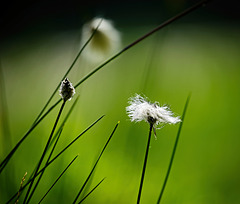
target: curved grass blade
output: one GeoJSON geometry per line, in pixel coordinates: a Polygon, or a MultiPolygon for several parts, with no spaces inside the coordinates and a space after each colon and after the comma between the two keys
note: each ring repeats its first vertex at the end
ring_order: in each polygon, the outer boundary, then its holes
{"type": "MultiPolygon", "coordinates": [[[[60,137],[63,129],[63,125],[59,130],[58,135],[57,133],[57,138],[49,155],[47,160],[45,164],[45,166],[47,165],[54,151],[60,137]]],[[[45,169],[41,172],[41,173],[36,184],[35,185],[35,189],[36,189],[44,173],[45,169]]],[[[35,170],[36,172],[37,166],[36,168],[33,172],[34,175],[35,170]]],[[[33,178],[33,177],[34,176],[30,177],[33,178]]]]}
{"type": "MultiPolygon", "coordinates": [[[[55,104],[50,107],[46,113],[42,116],[43,113],[46,109],[53,97],[57,91],[61,83],[62,82],[60,82],[47,102],[29,129],[21,139],[14,147],[1,163],[0,166],[0,173],[1,173],[15,152],[21,144],[27,137],[32,131],[50,112],[59,102],[60,104],[61,99],[56,102],[55,104]]],[[[75,64],[81,54],[87,45],[91,40],[95,34],[102,21],[100,21],[98,25],[94,30],[92,34],[85,44],[83,46],[77,55],[75,59],[68,70],[67,71],[61,81],[67,76],[75,64]]]]}
{"type": "Polygon", "coordinates": [[[107,64],[115,59],[123,53],[129,49],[145,39],[156,32],[170,24],[183,17],[200,7],[206,4],[209,0],[202,0],[191,7],[187,9],[173,17],[169,19],[152,30],[136,40],[124,48],[112,57],[96,68],[91,72],[87,75],[74,86],[76,88],[91,76],[101,69],[102,68],[107,64]]]}
{"type": "Polygon", "coordinates": [[[50,147],[55,140],[57,136],[58,138],[59,131],[62,131],[63,127],[67,121],[76,105],[79,99],[79,94],[73,103],[70,109],[63,120],[63,121],[59,127],[55,135],[50,143],[51,144],[49,145],[50,147]]]}
{"type": "Polygon", "coordinates": [[[30,128],[25,134],[22,138],[15,146],[6,157],[1,163],[0,166],[0,173],[1,173],[13,155],[21,144],[33,130],[50,112],[54,109],[57,104],[58,106],[58,103],[60,103],[61,100],[59,100],[59,101],[53,105],[53,106],[49,108],[47,112],[30,128]]]}
{"type": "MultiPolygon", "coordinates": [[[[60,137],[65,123],[64,123],[60,126],[59,130],[55,136],[57,136],[56,141],[55,141],[50,153],[47,160],[45,164],[45,166],[49,163],[49,159],[50,160],[53,153],[58,142],[60,137]]],[[[44,173],[45,169],[41,172],[41,175],[40,175],[38,180],[35,186],[36,189],[44,173]]],[[[49,149],[47,149],[47,152],[50,148],[50,145],[52,144],[49,144],[49,149]]]]}
{"type": "MultiPolygon", "coordinates": [[[[48,151],[53,144],[54,142],[54,147],[53,147],[48,159],[45,165],[46,165],[51,157],[51,155],[52,155],[55,148],[55,146],[56,146],[62,132],[64,126],[67,121],[67,120],[71,114],[79,98],[79,96],[78,96],[72,105],[70,109],[67,114],[63,120],[62,124],[60,125],[49,145],[49,149],[46,150],[48,151]],[[55,141],[56,139],[57,137],[57,141],[55,141]]],[[[36,170],[37,166],[36,167],[29,178],[29,179],[33,178],[33,175],[36,170]]]]}
{"type": "MultiPolygon", "coordinates": [[[[200,7],[206,4],[209,0],[202,0],[191,7],[182,12],[166,21],[157,27],[141,37],[132,43],[127,46],[122,50],[105,62],[91,72],[87,75],[74,86],[76,88],[91,76],[98,71],[107,64],[116,58],[120,55],[127,50],[140,42],[159,30],[170,24],[200,7]]],[[[12,150],[3,161],[0,165],[0,174],[4,168],[8,162],[8,161],[12,156],[20,145],[26,138],[30,133],[39,123],[61,100],[59,100],[51,107],[50,107],[48,111],[40,118],[40,116],[39,115],[39,120],[36,120],[35,122],[28,131],[23,137],[12,150]]]]}
{"type": "MultiPolygon", "coordinates": [[[[157,50],[159,44],[158,43],[158,42],[160,38],[158,35],[153,36],[157,39],[153,39],[153,44],[151,49],[148,53],[147,59],[145,64],[144,67],[144,71],[142,75],[143,76],[141,81],[142,81],[140,88],[139,86],[139,91],[143,93],[146,92],[147,85],[150,79],[151,67],[154,67],[154,59],[159,58],[155,56],[157,52],[158,55],[160,53],[157,50]]],[[[162,37],[161,38],[162,40],[162,37]]]]}
{"type": "Polygon", "coordinates": [[[104,177],[90,192],[85,196],[81,199],[83,200],[80,200],[80,202],[78,204],[82,203],[96,188],[106,179],[104,177]]]}
{"type": "MultiPolygon", "coordinates": [[[[152,30],[136,40],[121,50],[116,54],[112,57],[107,60],[102,64],[94,69],[93,71],[88,74],[74,86],[75,89],[81,84],[98,71],[106,65],[112,61],[126,51],[143,40],[145,39],[159,30],[163,28],[184,16],[190,13],[200,7],[206,4],[209,0],[203,0],[197,3],[193,6],[187,9],[173,17],[169,19],[152,30]]],[[[61,102],[59,101],[55,102],[57,103],[61,102]]]]}
{"type": "Polygon", "coordinates": [[[165,189],[168,179],[170,173],[174,158],[177,147],[177,146],[179,139],[183,124],[184,120],[188,105],[190,100],[191,94],[189,94],[186,101],[182,116],[182,121],[179,126],[178,132],[176,138],[174,146],[171,157],[167,172],[161,191],[159,197],[157,201],[157,204],[161,203],[160,202],[165,189]]]}
{"type": "Polygon", "coordinates": [[[99,27],[102,22],[102,19],[97,26],[93,31],[91,35],[80,50],[72,63],[69,68],[60,81],[60,82],[52,94],[43,108],[35,120],[33,124],[38,121],[38,120],[45,110],[49,104],[55,94],[58,90],[61,84],[61,83],[67,76],[72,69],[75,64],[83,51],[90,41],[91,41],[99,27]]]}
{"type": "MultiPolygon", "coordinates": [[[[150,36],[156,32],[172,23],[181,18],[192,12],[198,8],[202,6],[207,4],[209,0],[202,0],[191,7],[187,9],[173,17],[167,20],[163,23],[158,26],[138,39],[131,43],[116,54],[112,57],[105,61],[104,63],[97,67],[92,71],[88,74],[82,79],[74,86],[75,89],[81,84],[94,74],[101,69],[106,65],[115,59],[123,53],[143,40],[150,36]]],[[[60,102],[60,100],[58,100],[54,105],[54,106],[60,102]]]]}
{"type": "MultiPolygon", "coordinates": [[[[53,147],[51,151],[47,161],[45,165],[46,166],[50,159],[57,144],[62,132],[63,128],[63,125],[59,130],[56,135],[57,137],[53,147]]],[[[29,180],[31,180],[34,176],[34,172],[36,171],[37,167],[36,165],[36,167],[32,173],[29,180]]],[[[40,177],[42,175],[41,173],[40,177]]],[[[42,171],[43,172],[45,169],[42,171]]]]}
{"type": "Polygon", "coordinates": [[[119,124],[119,121],[114,128],[114,129],[108,139],[100,154],[93,167],[87,178],[81,188],[74,200],[73,203],[74,204],[76,203],[81,193],[88,182],[96,167],[99,161],[105,150],[111,139],[117,128],[119,124]]]}
{"type": "Polygon", "coordinates": [[[78,156],[79,155],[75,156],[75,157],[68,165],[60,175],[55,181],[49,189],[44,195],[41,199],[38,204],[40,204],[50,191],[56,184],[63,175],[72,164],[76,159],[78,156]]]}
{"type": "MultiPolygon", "coordinates": [[[[65,106],[66,102],[64,99],[61,107],[58,113],[56,120],[54,124],[51,132],[45,147],[43,152],[42,154],[36,170],[34,174],[33,180],[31,182],[27,192],[25,196],[24,202],[22,203],[29,203],[36,189],[41,178],[41,175],[39,178],[31,193],[30,192],[34,182],[36,176],[40,167],[45,156],[51,140],[59,120],[62,112],[65,106]]],[[[43,172],[42,173],[43,175],[43,172]]]]}
{"type": "MultiPolygon", "coordinates": [[[[58,129],[55,135],[51,141],[49,145],[49,149],[52,145],[54,141],[54,145],[49,156],[47,161],[45,165],[47,165],[50,159],[57,144],[62,132],[64,126],[66,122],[73,110],[79,98],[79,96],[78,96],[72,105],[70,109],[64,119],[62,123],[58,129]],[[56,138],[56,142],[55,140],[56,138]]],[[[31,177],[30,175],[30,179],[33,178],[33,175],[37,168],[37,165],[34,171],[33,170],[31,177]]],[[[43,169],[42,173],[44,171],[43,169]]],[[[40,177],[42,175],[41,173],[40,177]]],[[[47,151],[49,150],[48,148],[47,151]]]]}
{"type": "MultiPolygon", "coordinates": [[[[53,147],[49,157],[51,157],[52,154],[54,150],[59,139],[63,129],[63,126],[61,126],[59,130],[56,134],[57,138],[54,144],[54,147],[53,147]]],[[[30,177],[29,178],[29,182],[27,182],[27,185],[32,181],[34,174],[35,170],[36,172],[37,167],[36,165],[36,167],[33,171],[30,177]]],[[[21,186],[21,187],[18,193],[17,194],[18,198],[22,193],[22,192],[25,188],[26,186],[21,186]]],[[[16,195],[16,194],[7,202],[7,203],[11,202],[11,201],[16,195]]],[[[39,174],[38,172],[37,177],[39,174]]]]}
{"type": "MultiPolygon", "coordinates": [[[[190,13],[200,7],[206,4],[209,0],[202,0],[191,7],[187,9],[173,17],[163,23],[157,27],[146,34],[139,38],[135,41],[127,46],[115,55],[102,64],[87,75],[74,86],[76,88],[91,76],[98,71],[107,64],[119,56],[130,48],[137,44],[151,35],[161,29],[179,19],[190,13]]],[[[25,135],[19,142],[15,147],[10,153],[7,157],[0,165],[0,173],[6,165],[6,161],[5,160],[11,158],[11,157],[16,150],[23,141],[24,140],[25,140],[28,135],[36,126],[40,121],[41,120],[56,106],[61,100],[58,100],[47,112],[46,114],[34,123],[34,124],[25,135]],[[2,164],[4,165],[2,169],[2,164]]]]}
{"type": "Polygon", "coordinates": [[[6,149],[4,148],[9,147],[11,147],[11,134],[9,122],[9,117],[8,110],[7,99],[5,83],[5,79],[4,74],[2,68],[2,64],[0,60],[0,107],[2,127],[4,141],[4,145],[1,147],[4,149],[4,153],[6,149]]]}
{"type": "MultiPolygon", "coordinates": [[[[105,116],[103,115],[94,122],[81,133],[71,142],[61,151],[52,159],[49,161],[47,165],[46,165],[40,170],[39,171],[36,176],[36,177],[43,171],[51,164],[63,153],[72,145],[83,135],[89,130],[96,124],[105,116]]],[[[17,193],[15,193],[7,202],[6,204],[9,204],[17,195],[17,193]]],[[[22,188],[23,191],[30,183],[33,179],[32,177],[22,188]]]]}
{"type": "Polygon", "coordinates": [[[51,163],[63,153],[74,143],[85,133],[93,126],[98,122],[104,117],[104,115],[102,116],[98,119],[86,129],[79,135],[71,142],[62,150],[50,161],[49,161],[48,165],[51,163]]]}
{"type": "Polygon", "coordinates": [[[58,142],[62,132],[64,126],[64,125],[60,127],[62,128],[60,128],[58,133],[57,136],[56,140],[52,148],[46,163],[45,165],[48,163],[51,158],[52,155],[58,142]]]}

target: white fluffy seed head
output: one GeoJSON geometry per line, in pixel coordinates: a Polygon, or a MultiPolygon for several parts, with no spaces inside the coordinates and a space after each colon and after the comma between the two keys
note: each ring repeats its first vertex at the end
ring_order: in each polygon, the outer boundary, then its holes
{"type": "Polygon", "coordinates": [[[65,78],[61,83],[61,85],[59,91],[60,96],[62,97],[64,101],[70,100],[68,101],[70,101],[75,93],[75,90],[72,84],[68,79],[69,78],[65,78]]]}
{"type": "Polygon", "coordinates": [[[178,117],[174,117],[173,114],[169,108],[170,107],[164,106],[160,107],[158,102],[152,103],[150,102],[145,98],[137,94],[135,95],[137,96],[130,98],[129,103],[130,104],[126,109],[127,113],[133,123],[133,121],[137,122],[142,121],[142,120],[151,124],[155,127],[160,124],[160,125],[169,124],[175,124],[181,122],[181,119],[178,117]]]}
{"type": "Polygon", "coordinates": [[[90,42],[85,49],[83,53],[83,56],[88,60],[93,62],[97,62],[106,58],[120,47],[121,41],[120,32],[115,29],[113,24],[112,21],[106,19],[100,18],[94,18],[94,19],[87,23],[83,26],[82,31],[81,46],[83,46],[92,34],[96,28],[98,28],[97,29],[93,37],[90,42]]]}

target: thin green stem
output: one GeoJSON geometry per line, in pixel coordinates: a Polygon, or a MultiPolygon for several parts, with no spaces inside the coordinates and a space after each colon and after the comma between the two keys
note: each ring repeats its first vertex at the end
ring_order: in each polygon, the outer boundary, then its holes
{"type": "Polygon", "coordinates": [[[56,141],[55,142],[50,153],[45,165],[46,166],[49,162],[53,153],[60,138],[63,128],[63,126],[61,126],[61,129],[60,129],[58,134],[57,135],[56,141]]]}
{"type": "Polygon", "coordinates": [[[4,141],[5,141],[3,146],[2,144],[2,147],[5,151],[6,149],[4,148],[11,147],[12,143],[11,142],[11,134],[9,122],[9,116],[8,112],[7,97],[5,83],[5,79],[2,67],[2,64],[0,60],[0,110],[1,114],[2,130],[4,141]]]}
{"type": "MultiPolygon", "coordinates": [[[[77,102],[79,98],[79,95],[73,103],[70,109],[63,120],[61,125],[59,127],[57,131],[53,137],[53,138],[50,143],[49,146],[49,147],[47,151],[49,150],[53,143],[54,143],[54,146],[56,146],[57,142],[56,140],[55,142],[56,136],[58,141],[58,139],[59,139],[64,126],[67,121],[73,110],[76,105],[77,102]]],[[[32,173],[28,180],[32,179],[33,177],[33,175],[37,167],[37,164],[36,167],[32,173]]],[[[55,147],[53,147],[49,156],[48,162],[50,158],[53,153],[53,152],[55,148],[55,147]]],[[[47,161],[45,165],[48,163],[47,161]]]]}
{"type": "MultiPolygon", "coordinates": [[[[57,133],[57,135],[56,133],[57,138],[51,151],[47,160],[45,164],[46,167],[47,165],[48,164],[50,159],[57,144],[63,129],[63,126],[61,126],[61,127],[57,133]]],[[[37,168],[37,165],[32,173],[32,175],[31,175],[29,180],[32,179],[37,168]]],[[[41,170],[41,174],[40,177],[41,177],[43,172],[46,170],[44,168],[42,172],[41,170]]],[[[50,149],[50,145],[51,145],[50,143],[49,147],[50,149]]],[[[40,174],[40,170],[38,173],[40,174]]]]}
{"type": "Polygon", "coordinates": [[[45,110],[46,108],[47,107],[54,96],[55,94],[58,90],[61,84],[61,83],[67,76],[72,69],[75,64],[83,51],[85,48],[87,46],[94,36],[100,25],[102,21],[102,19],[94,30],[89,38],[85,43],[76,56],[74,60],[67,71],[62,78],[60,82],[48,100],[44,107],[39,114],[35,120],[33,124],[38,120],[45,110]]]}
{"type": "Polygon", "coordinates": [[[61,102],[61,99],[51,107],[48,110],[36,123],[32,126],[31,127],[25,134],[21,139],[15,146],[2,162],[1,161],[0,168],[0,173],[1,173],[13,155],[21,144],[33,130],[50,112],[54,109],[56,105],[61,102]]]}
{"type": "MultiPolygon", "coordinates": [[[[41,170],[39,170],[36,176],[37,176],[45,169],[51,164],[63,153],[75,142],[84,134],[89,130],[96,124],[105,116],[103,115],[94,122],[80,134],[70,143],[61,151],[52,159],[48,162],[48,164],[44,166],[41,170]]],[[[17,193],[15,193],[8,201],[6,204],[9,204],[17,195],[17,193]]],[[[23,184],[22,190],[24,190],[29,183],[34,179],[32,177],[24,186],[23,184]]]]}
{"type": "Polygon", "coordinates": [[[140,201],[142,190],[144,179],[146,169],[148,157],[149,150],[151,138],[152,128],[153,130],[153,124],[150,123],[150,126],[148,139],[145,155],[144,162],[143,166],[141,179],[139,189],[137,200],[137,204],[141,203],[140,202],[140,201]]]}
{"type": "MultiPolygon", "coordinates": [[[[95,69],[87,75],[75,85],[75,89],[76,88],[82,83],[95,73],[98,71],[107,64],[119,56],[130,48],[137,44],[151,35],[161,29],[177,20],[195,10],[203,5],[204,5],[210,0],[202,0],[191,7],[173,17],[163,23],[157,27],[146,34],[139,38],[135,41],[127,46],[115,55],[95,69]]],[[[36,123],[38,124],[40,119],[41,121],[43,118],[43,117],[36,121],[35,121],[34,125],[30,128],[27,134],[21,139],[19,143],[15,146],[14,151],[11,151],[11,154],[8,155],[6,159],[1,163],[0,168],[0,173],[6,165],[5,162],[7,162],[5,160],[11,158],[11,157],[16,150],[19,146],[26,138],[32,130],[36,127],[36,123]],[[4,163],[5,165],[4,165],[2,169],[2,166],[4,163]]],[[[61,100],[58,100],[50,109],[54,108],[61,100]]],[[[75,64],[75,63],[76,62],[72,63],[75,64]]],[[[40,117],[39,115],[38,118],[40,117]]]]}
{"type": "MultiPolygon", "coordinates": [[[[87,75],[75,85],[75,89],[76,88],[87,79],[98,71],[107,64],[116,58],[129,49],[148,37],[154,33],[168,25],[181,18],[195,10],[203,5],[204,5],[210,0],[202,0],[191,7],[173,17],[163,23],[157,27],[146,34],[139,38],[135,41],[127,46],[115,55],[98,67],[96,68],[91,72],[87,75]]],[[[22,142],[23,142],[32,131],[39,123],[61,100],[58,100],[47,112],[44,116],[40,117],[41,114],[44,112],[42,111],[37,118],[40,118],[40,119],[39,120],[35,120],[35,122],[28,131],[23,137],[12,150],[3,161],[0,165],[0,174],[4,168],[7,164],[9,160],[13,155],[22,142]]],[[[47,106],[47,104],[45,108],[44,106],[44,111],[47,106]]]]}
{"type": "Polygon", "coordinates": [[[64,107],[66,103],[67,102],[63,100],[63,101],[62,105],[58,114],[52,130],[46,145],[42,154],[41,158],[39,162],[36,170],[34,174],[33,180],[31,182],[27,192],[23,203],[26,204],[24,203],[29,203],[29,202],[31,199],[40,179],[38,181],[31,193],[28,199],[28,196],[31,190],[32,186],[37,174],[40,167],[47,151],[48,147],[50,143],[55,130],[60,117],[64,107]]]}
{"type": "Polygon", "coordinates": [[[62,150],[50,161],[49,161],[48,165],[51,163],[57,158],[65,151],[74,143],[85,133],[93,126],[98,122],[104,117],[104,115],[102,116],[98,119],[86,129],[79,135],[71,142],[62,150]]]}
{"type": "Polygon", "coordinates": [[[100,154],[93,167],[87,178],[84,183],[77,195],[74,200],[73,203],[74,204],[78,201],[77,200],[79,197],[84,188],[88,182],[97,165],[106,148],[110,141],[117,128],[119,124],[119,121],[114,128],[114,129],[108,139],[100,154]]]}
{"type": "Polygon", "coordinates": [[[38,204],[40,204],[50,191],[56,184],[63,175],[72,164],[76,159],[78,156],[79,155],[75,156],[75,157],[68,165],[64,170],[55,181],[49,189],[44,195],[41,199],[38,204]]]}
{"type": "Polygon", "coordinates": [[[183,124],[185,116],[189,102],[191,95],[190,93],[189,96],[187,98],[183,112],[182,117],[182,122],[180,123],[178,131],[175,142],[172,153],[168,168],[164,181],[159,197],[157,201],[157,204],[160,204],[160,202],[162,198],[164,192],[168,179],[171,169],[173,162],[177,147],[179,139],[183,124]]]}
{"type": "MultiPolygon", "coordinates": [[[[1,173],[13,155],[18,148],[22,143],[35,128],[48,114],[59,102],[60,104],[61,99],[58,100],[53,106],[49,108],[47,112],[42,116],[43,113],[47,107],[60,86],[61,82],[60,82],[52,94],[43,108],[31,126],[24,136],[21,139],[14,147],[1,163],[0,166],[0,173],[1,173]]],[[[77,61],[79,57],[87,45],[92,39],[96,32],[102,21],[100,21],[98,25],[94,30],[92,34],[85,44],[83,46],[79,52],[71,65],[63,77],[61,81],[65,79],[65,78],[69,73],[77,61]]]]}
{"type": "MultiPolygon", "coordinates": [[[[45,161],[45,166],[49,163],[49,159],[50,160],[53,153],[60,137],[62,132],[63,126],[62,126],[60,130],[57,138],[49,155],[46,162],[45,161]]],[[[39,177],[36,184],[35,185],[35,186],[30,196],[30,198],[37,187],[45,171],[45,170],[44,168],[41,172],[39,177]]],[[[50,143],[49,146],[50,148],[50,143]]]]}
{"type": "Polygon", "coordinates": [[[82,198],[78,204],[82,203],[96,188],[106,179],[104,177],[90,192],[85,196],[82,198]]]}
{"type": "Polygon", "coordinates": [[[161,24],[152,30],[136,40],[124,48],[112,57],[96,68],[91,72],[87,75],[75,85],[75,88],[78,88],[77,87],[91,76],[94,74],[107,64],[112,61],[118,57],[123,53],[129,49],[145,39],[159,30],[163,28],[177,20],[185,16],[191,12],[195,10],[203,5],[204,5],[210,0],[202,0],[191,7],[187,9],[173,17],[161,24]]]}
{"type": "Polygon", "coordinates": [[[59,130],[60,132],[63,128],[63,127],[67,121],[70,116],[76,105],[78,100],[79,100],[79,94],[73,103],[70,109],[66,115],[58,129],[53,138],[51,142],[50,141],[50,146],[51,146],[53,142],[54,142],[56,138],[59,134],[59,130]]]}

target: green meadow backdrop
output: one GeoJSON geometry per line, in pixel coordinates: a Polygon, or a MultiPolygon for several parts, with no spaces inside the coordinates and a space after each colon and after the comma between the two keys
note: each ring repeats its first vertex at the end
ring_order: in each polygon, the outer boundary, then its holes
{"type": "MultiPolygon", "coordinates": [[[[84,193],[90,191],[101,179],[106,178],[101,184],[84,202],[94,204],[123,204],[136,202],[149,126],[146,122],[131,123],[125,111],[129,98],[136,93],[143,94],[162,105],[168,104],[176,115],[181,115],[188,95],[192,93],[187,111],[170,176],[162,200],[163,204],[213,204],[240,203],[240,158],[239,154],[240,142],[239,134],[240,96],[240,34],[238,25],[180,21],[163,29],[136,45],[108,64],[78,87],[72,100],[66,103],[61,122],[75,100],[79,96],[76,106],[65,125],[62,134],[55,151],[57,153],[103,114],[103,119],[87,132],[47,169],[32,199],[32,203],[37,203],[72,159],[79,154],[77,159],[45,198],[44,203],[71,203],[85,180],[115,125],[120,121],[119,125],[100,161],[84,193]]],[[[5,43],[1,50],[2,89],[1,105],[0,160],[2,161],[12,148],[28,130],[75,57],[80,47],[80,28],[43,33],[27,33],[5,43]]],[[[19,188],[22,177],[28,171],[27,180],[40,157],[60,108],[59,104],[34,130],[19,148],[0,176],[0,203],[5,203],[19,188]]],[[[167,125],[157,131],[157,139],[152,138],[141,203],[156,203],[164,180],[179,125],[167,125]]],[[[155,27],[157,25],[149,22],[142,25],[115,24],[115,27],[120,31],[122,39],[122,48],[155,27]]],[[[74,85],[102,62],[90,63],[80,57],[68,77],[74,85]]],[[[52,103],[61,97],[56,93],[52,103]]]]}

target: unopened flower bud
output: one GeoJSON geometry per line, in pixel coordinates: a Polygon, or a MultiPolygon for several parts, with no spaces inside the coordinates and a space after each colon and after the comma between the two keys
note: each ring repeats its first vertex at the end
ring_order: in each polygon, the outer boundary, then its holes
{"type": "Polygon", "coordinates": [[[62,82],[60,88],[59,93],[60,91],[60,95],[63,99],[65,101],[69,100],[70,101],[75,93],[75,90],[72,84],[68,79],[69,78],[65,78],[62,82]]]}

